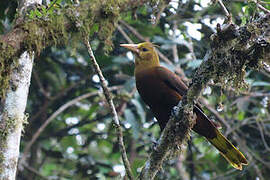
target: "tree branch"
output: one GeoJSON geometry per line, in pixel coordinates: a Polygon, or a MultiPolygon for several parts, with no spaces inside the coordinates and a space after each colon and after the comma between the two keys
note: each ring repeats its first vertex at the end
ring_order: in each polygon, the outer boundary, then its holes
{"type": "Polygon", "coordinates": [[[152,152],[143,169],[141,173],[139,178],[142,180],[147,179],[152,180],[160,169],[162,165],[164,160],[171,154],[176,154],[174,153],[182,149],[184,144],[189,137],[191,129],[194,124],[194,119],[192,111],[192,106],[188,104],[184,96],[183,101],[180,101],[178,105],[173,109],[172,114],[169,120],[158,141],[156,146],[152,152]]]}
{"type": "MultiPolygon", "coordinates": [[[[113,3],[110,1],[89,1],[83,1],[77,4],[55,9],[51,14],[47,15],[46,13],[40,12],[42,17],[39,18],[27,16],[18,18],[14,24],[14,26],[11,31],[4,35],[0,36],[0,58],[1,66],[5,67],[5,71],[0,71],[0,76],[4,77],[0,79],[0,83],[4,86],[8,86],[8,77],[10,70],[10,65],[13,60],[16,59],[25,51],[33,52],[38,54],[45,48],[52,45],[64,44],[68,44],[68,41],[71,34],[78,32],[77,18],[83,23],[78,26],[83,26],[83,28],[89,32],[94,24],[98,26],[100,30],[98,34],[100,39],[106,41],[107,49],[111,44],[111,40],[112,34],[119,18],[120,14],[136,7],[144,6],[143,5],[150,0],[137,0],[117,1],[113,3]],[[104,13],[110,16],[110,19],[102,15],[104,13]],[[110,9],[105,7],[110,6],[110,9]],[[108,23],[101,23],[105,21],[108,23]]],[[[0,88],[0,98],[4,97],[4,90],[0,88]]],[[[43,9],[48,9],[41,5],[43,9]]],[[[42,2],[41,0],[37,0],[35,1],[42,2]]]]}
{"type": "Polygon", "coordinates": [[[31,172],[38,176],[42,179],[48,180],[50,179],[46,177],[41,174],[35,169],[25,164],[23,164],[24,167],[31,172]]]}
{"type": "MultiPolygon", "coordinates": [[[[61,106],[49,117],[35,133],[32,137],[31,141],[27,144],[24,150],[21,160],[21,164],[24,164],[26,160],[27,155],[30,150],[31,147],[35,142],[48,125],[52,120],[53,120],[60,114],[65,110],[71,106],[84,99],[88,98],[92,96],[98,95],[99,93],[100,92],[97,91],[93,92],[87,93],[75,98],[70,101],[69,101],[61,106]]],[[[117,86],[109,88],[110,91],[114,90],[119,89],[119,86],[117,86]]]]}
{"type": "MultiPolygon", "coordinates": [[[[65,37],[63,33],[68,33],[77,32],[77,29],[73,27],[76,26],[73,17],[70,17],[73,11],[75,11],[77,15],[80,15],[81,21],[87,21],[90,28],[96,22],[104,20],[100,14],[104,13],[102,8],[107,6],[103,6],[98,0],[94,7],[92,1],[85,1],[70,7],[64,7],[58,10],[57,14],[45,18],[49,18],[48,20],[36,19],[31,19],[28,17],[22,18],[17,21],[14,27],[11,31],[4,35],[0,36],[0,49],[3,53],[0,55],[0,59],[6,58],[12,58],[16,57],[26,50],[25,49],[33,51],[40,52],[44,48],[50,45],[57,43],[61,43],[65,42],[65,37]],[[34,33],[31,28],[36,28],[34,33]],[[34,42],[32,39],[36,38],[34,42]],[[60,13],[63,16],[59,16],[60,13]]],[[[142,5],[150,0],[132,0],[129,2],[120,2],[114,7],[121,12],[125,12],[135,7],[144,6],[142,5]]]]}
{"type": "Polygon", "coordinates": [[[3,112],[0,112],[0,179],[6,179],[15,180],[18,160],[21,135],[22,128],[26,118],[24,113],[26,106],[28,94],[30,83],[31,75],[33,64],[33,56],[30,56],[28,52],[24,52],[19,59],[17,65],[13,64],[10,83],[13,85],[7,89],[6,97],[3,108],[3,112]]]}
{"type": "MultiPolygon", "coordinates": [[[[209,80],[212,79],[216,80],[236,76],[244,77],[241,74],[245,67],[249,67],[252,68],[257,67],[261,59],[266,60],[270,60],[262,58],[270,56],[269,50],[270,46],[267,40],[262,39],[262,35],[270,29],[270,15],[259,17],[259,19],[253,25],[266,28],[258,33],[252,31],[250,32],[245,26],[240,28],[233,24],[228,24],[222,28],[218,25],[218,32],[212,36],[211,48],[206,55],[203,62],[195,73],[186,96],[183,97],[183,101],[178,104],[177,109],[178,113],[173,112],[170,119],[162,133],[156,147],[152,152],[144,167],[144,168],[140,175],[140,179],[154,179],[155,175],[160,169],[164,160],[169,156],[170,150],[174,150],[181,147],[185,141],[189,136],[189,132],[193,126],[193,104],[198,98],[202,89],[204,89],[209,80]],[[251,34],[255,36],[251,39],[251,34]],[[235,50],[236,47],[240,47],[239,49],[235,50]],[[246,47],[242,45],[246,43],[246,47]]],[[[244,80],[240,78],[236,80],[244,80]]]]}
{"type": "Polygon", "coordinates": [[[218,4],[219,3],[227,18],[229,22],[229,24],[232,20],[231,14],[229,12],[223,3],[223,1],[222,0],[218,0],[218,4]]]}
{"type": "Polygon", "coordinates": [[[104,94],[110,109],[113,116],[113,121],[116,127],[117,134],[117,138],[120,150],[128,178],[131,180],[134,179],[132,173],[129,161],[127,155],[123,139],[123,135],[122,130],[118,117],[112,98],[107,85],[107,81],[106,81],[98,64],[96,60],[93,52],[89,42],[88,40],[88,36],[84,35],[83,34],[84,43],[87,48],[90,58],[90,59],[95,70],[99,77],[104,94]]]}
{"type": "MultiPolygon", "coordinates": [[[[3,109],[0,109],[0,179],[2,180],[7,179],[11,180],[15,180],[19,155],[20,142],[21,138],[21,134],[23,130],[23,124],[27,121],[27,116],[24,114],[26,106],[30,83],[33,65],[34,53],[30,51],[23,50],[19,55],[19,58],[10,57],[5,55],[0,59],[0,64],[5,67],[8,71],[4,71],[7,75],[3,78],[3,69],[0,73],[1,80],[0,81],[1,86],[0,93],[0,104],[1,102],[1,97],[5,97],[3,101],[3,109]],[[9,65],[4,63],[9,62],[9,65]]],[[[36,3],[41,3],[41,0],[24,0],[20,7],[19,11],[32,5],[36,3]]],[[[1,51],[1,54],[5,54],[5,52],[1,51]]]]}
{"type": "Polygon", "coordinates": [[[263,11],[268,14],[270,14],[270,10],[266,9],[265,7],[260,4],[261,3],[263,2],[258,2],[258,0],[254,0],[255,4],[256,2],[257,7],[263,11]]]}

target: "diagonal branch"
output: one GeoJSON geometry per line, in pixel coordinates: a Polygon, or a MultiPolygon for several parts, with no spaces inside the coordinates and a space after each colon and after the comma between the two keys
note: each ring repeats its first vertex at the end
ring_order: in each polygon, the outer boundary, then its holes
{"type": "MultiPolygon", "coordinates": [[[[87,93],[75,98],[70,101],[69,101],[61,106],[45,121],[40,128],[36,131],[31,140],[26,146],[23,153],[21,160],[21,164],[25,164],[26,158],[27,155],[30,150],[31,147],[36,141],[41,134],[49,124],[52,120],[53,120],[60,114],[65,110],[78,102],[84,99],[88,98],[92,96],[98,95],[99,93],[100,92],[97,91],[93,92],[87,93]]],[[[113,90],[119,89],[119,86],[114,86],[109,89],[110,91],[113,90]]]]}
{"type": "Polygon", "coordinates": [[[169,120],[158,141],[156,146],[150,155],[140,175],[139,179],[142,180],[147,179],[152,180],[160,169],[165,159],[169,157],[170,154],[175,154],[175,152],[181,152],[185,143],[189,138],[191,129],[194,124],[192,109],[193,109],[187,102],[185,96],[182,101],[180,101],[178,105],[173,109],[171,116],[169,120]]]}
{"type": "Polygon", "coordinates": [[[231,15],[223,3],[223,1],[222,0],[218,0],[218,2],[220,5],[225,14],[229,21],[230,23],[232,20],[232,19],[231,15]]]}
{"type": "Polygon", "coordinates": [[[106,81],[98,64],[96,60],[93,52],[89,42],[88,40],[88,36],[85,35],[83,38],[84,38],[84,43],[87,48],[88,52],[94,68],[99,77],[104,94],[110,109],[113,116],[113,121],[116,127],[117,134],[117,138],[119,146],[126,171],[127,175],[130,180],[134,179],[132,173],[129,161],[127,155],[124,143],[123,137],[123,133],[121,127],[116,110],[110,93],[107,85],[107,81],[106,81]]]}
{"type": "Polygon", "coordinates": [[[263,2],[253,1],[256,3],[257,7],[263,11],[268,14],[270,14],[270,10],[266,9],[265,7],[260,4],[261,3],[263,2]]]}
{"type": "Polygon", "coordinates": [[[50,179],[46,177],[41,174],[35,169],[34,168],[27,165],[28,164],[23,164],[24,167],[29,171],[36,175],[42,179],[47,180],[48,180],[50,179]]]}
{"type": "MultiPolygon", "coordinates": [[[[163,132],[157,144],[146,163],[144,168],[140,175],[140,179],[154,179],[155,175],[160,169],[164,160],[169,156],[171,149],[174,150],[181,147],[185,141],[189,136],[190,129],[193,127],[192,105],[198,98],[201,92],[209,81],[211,79],[215,80],[234,76],[239,77],[234,81],[243,80],[243,73],[245,67],[256,68],[261,59],[268,61],[270,44],[264,39],[262,39],[262,35],[270,29],[269,23],[270,19],[270,15],[259,17],[259,19],[253,24],[261,28],[263,23],[265,29],[259,33],[250,31],[245,27],[238,28],[235,24],[230,24],[221,28],[220,26],[217,33],[212,35],[211,48],[205,56],[203,62],[194,75],[186,96],[184,96],[182,102],[179,103],[176,109],[174,108],[172,115],[163,132]],[[233,47],[243,47],[236,50],[233,47]],[[249,46],[243,46],[243,44],[249,44],[249,46]],[[221,70],[224,73],[218,74],[221,70]],[[251,34],[255,36],[251,39],[251,34]]],[[[236,83],[236,88],[239,86],[236,83]]]]}

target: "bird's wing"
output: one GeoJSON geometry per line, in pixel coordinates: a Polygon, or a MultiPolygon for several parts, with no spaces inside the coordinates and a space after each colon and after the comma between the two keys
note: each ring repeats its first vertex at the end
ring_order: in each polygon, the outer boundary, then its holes
{"type": "MultiPolygon", "coordinates": [[[[158,67],[156,70],[159,77],[168,87],[172,89],[178,93],[182,96],[186,94],[188,89],[188,88],[185,84],[180,78],[179,76],[167,69],[163,67],[158,67]]],[[[203,110],[200,104],[196,103],[194,106],[194,112],[200,116],[203,117],[204,120],[210,122],[217,128],[221,128],[220,124],[215,122],[211,120],[205,115],[203,110]]]]}
{"type": "Polygon", "coordinates": [[[183,82],[180,78],[180,77],[176,75],[176,74],[165,68],[160,66],[161,67],[156,68],[157,74],[158,74],[160,79],[169,87],[177,92],[182,96],[186,94],[188,88],[183,82]]]}
{"type": "MultiPolygon", "coordinates": [[[[158,66],[157,71],[160,77],[164,82],[167,86],[179,93],[181,96],[185,95],[188,89],[187,85],[180,79],[180,77],[175,74],[167,69],[163,67],[159,67],[158,66]]],[[[195,106],[195,108],[201,110],[199,111],[203,112],[203,110],[200,104],[196,103],[195,106]]]]}

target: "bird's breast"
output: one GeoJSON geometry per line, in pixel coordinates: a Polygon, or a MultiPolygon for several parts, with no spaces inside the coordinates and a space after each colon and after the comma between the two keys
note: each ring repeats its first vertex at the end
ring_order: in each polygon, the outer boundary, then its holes
{"type": "Polygon", "coordinates": [[[157,73],[156,75],[154,68],[153,70],[142,72],[140,74],[136,74],[136,86],[139,93],[144,102],[149,106],[154,115],[157,119],[162,129],[164,128],[169,119],[170,114],[173,107],[176,106],[181,99],[181,95],[179,94],[174,90],[167,86],[167,84],[161,80],[157,73]]]}

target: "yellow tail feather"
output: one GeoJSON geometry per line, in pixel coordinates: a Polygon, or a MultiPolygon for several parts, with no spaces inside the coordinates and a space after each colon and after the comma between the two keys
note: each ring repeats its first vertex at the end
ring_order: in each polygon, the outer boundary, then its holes
{"type": "Polygon", "coordinates": [[[216,129],[216,133],[217,135],[215,138],[211,139],[209,137],[208,141],[218,149],[219,151],[231,165],[235,168],[239,170],[242,170],[242,165],[247,165],[248,163],[244,155],[225,137],[216,129]]]}

